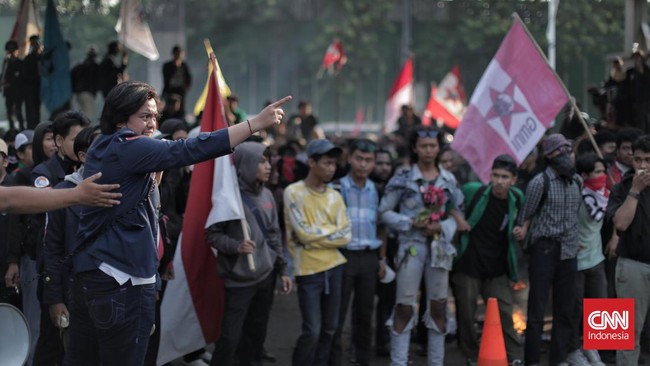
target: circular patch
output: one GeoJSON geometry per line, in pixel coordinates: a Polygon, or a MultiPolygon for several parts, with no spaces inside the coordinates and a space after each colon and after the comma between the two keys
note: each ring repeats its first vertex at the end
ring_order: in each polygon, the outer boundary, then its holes
{"type": "Polygon", "coordinates": [[[37,188],[45,188],[51,185],[47,177],[43,176],[40,176],[36,178],[34,182],[34,186],[37,188]]]}

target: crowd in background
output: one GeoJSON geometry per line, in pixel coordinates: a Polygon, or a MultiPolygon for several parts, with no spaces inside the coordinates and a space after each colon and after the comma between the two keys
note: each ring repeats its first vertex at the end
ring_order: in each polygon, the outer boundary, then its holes
{"type": "MultiPolygon", "coordinates": [[[[212,356],[204,348],[183,357],[188,365],[246,365],[275,360],[263,347],[275,289],[283,293],[297,292],[303,326],[292,357],[294,365],[341,365],[349,355],[355,364],[369,365],[372,353],[391,358],[391,365],[408,365],[411,335],[415,335],[431,365],[444,365],[446,339],[453,335],[471,365],[478,359],[479,338],[475,329],[478,298],[498,297],[509,363],[539,364],[546,307],[551,289],[553,322],[549,359],[552,365],[636,364],[650,328],[645,325],[650,289],[644,277],[650,274],[650,250],[646,249],[650,176],[650,71],[642,50],[631,56],[633,66],[626,70],[622,59],[615,60],[605,87],[592,91],[601,118],[586,118],[589,128],[582,127],[581,116],[569,107],[561,117],[559,133],[549,133],[519,166],[508,154],[495,158],[489,184],[481,184],[466,162],[448,146],[454,134],[436,126],[425,126],[410,106],[404,106],[394,134],[326,137],[308,100],[299,101],[295,112],[275,127],[260,131],[233,150],[246,218],[250,224],[250,238],[244,239],[238,222],[218,223],[206,228],[207,243],[219,252],[217,269],[225,284],[224,322],[212,356]],[[618,297],[636,298],[636,350],[600,353],[581,349],[582,298],[618,297]],[[512,328],[513,293],[528,286],[527,327],[525,340],[512,328]],[[352,332],[350,352],[343,348],[342,333],[350,305],[352,332]],[[260,258],[254,274],[247,267],[246,256],[253,252],[260,258]]],[[[45,188],[74,186],[81,181],[86,158],[101,132],[93,120],[98,92],[106,98],[115,86],[127,80],[128,57],[118,42],[109,42],[104,58],[98,64],[96,47],[89,47],[86,59],[72,68],[74,100],[42,121],[40,110],[38,75],[43,50],[38,37],[31,37],[31,52],[22,60],[15,55],[19,45],[11,41],[5,45],[2,85],[10,128],[0,141],[0,184],[45,188]]],[[[41,271],[56,267],[71,251],[67,246],[78,229],[79,211],[68,209],[45,214],[0,216],[0,272],[4,277],[0,299],[21,309],[30,323],[32,342],[30,365],[62,365],[68,340],[65,330],[75,315],[70,306],[76,295],[75,274],[58,268],[33,281],[41,271]]],[[[158,277],[162,282],[160,297],[164,296],[165,282],[175,279],[171,264],[182,225],[193,167],[189,166],[165,170],[155,186],[160,199],[158,277]]],[[[180,47],[174,47],[171,60],[163,65],[162,115],[157,120],[155,139],[185,140],[199,133],[184,120],[192,78],[180,47]]],[[[225,98],[225,115],[231,124],[251,124],[236,95],[225,98]]],[[[154,365],[160,335],[153,330],[144,363],[154,365]]]]}

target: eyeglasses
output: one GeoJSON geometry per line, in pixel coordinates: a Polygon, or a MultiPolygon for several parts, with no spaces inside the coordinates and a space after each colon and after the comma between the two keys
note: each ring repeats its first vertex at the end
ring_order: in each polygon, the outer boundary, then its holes
{"type": "Polygon", "coordinates": [[[435,138],[438,136],[439,132],[435,130],[418,130],[417,133],[420,138],[430,137],[431,138],[435,138]]]}

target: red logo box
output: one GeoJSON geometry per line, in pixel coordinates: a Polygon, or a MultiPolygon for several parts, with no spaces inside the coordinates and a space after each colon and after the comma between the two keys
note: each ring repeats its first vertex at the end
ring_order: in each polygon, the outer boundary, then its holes
{"type": "Polygon", "coordinates": [[[625,299],[584,299],[583,306],[583,346],[585,350],[633,350],[635,346],[634,335],[634,299],[627,298],[625,299]]]}

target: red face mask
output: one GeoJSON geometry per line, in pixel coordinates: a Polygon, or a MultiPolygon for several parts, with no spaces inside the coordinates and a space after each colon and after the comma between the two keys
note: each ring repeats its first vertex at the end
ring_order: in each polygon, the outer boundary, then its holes
{"type": "Polygon", "coordinates": [[[606,174],[602,174],[598,176],[597,177],[585,180],[584,183],[585,187],[586,187],[594,191],[598,191],[606,187],[607,180],[607,176],[606,174]]]}

